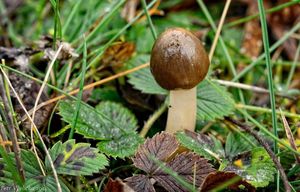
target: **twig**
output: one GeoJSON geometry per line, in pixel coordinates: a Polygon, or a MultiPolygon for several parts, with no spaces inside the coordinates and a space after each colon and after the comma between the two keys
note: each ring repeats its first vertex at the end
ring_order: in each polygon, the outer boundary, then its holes
{"type": "Polygon", "coordinates": [[[272,150],[265,140],[258,135],[250,126],[246,124],[233,119],[228,117],[225,118],[225,119],[230,122],[234,124],[251,135],[263,146],[270,156],[274,163],[280,173],[285,189],[286,192],[290,192],[291,190],[290,183],[289,185],[288,179],[281,164],[272,150]]]}
{"type": "MultiPolygon", "coordinates": [[[[235,82],[223,80],[213,79],[211,80],[225,86],[239,88],[241,89],[248,90],[259,93],[269,93],[269,90],[264,88],[251,85],[235,82]]],[[[278,96],[285,97],[285,98],[294,99],[294,98],[286,94],[281,92],[276,92],[278,93],[274,93],[278,96]]]]}
{"type": "MultiPolygon", "coordinates": [[[[297,149],[294,138],[288,123],[281,109],[280,110],[281,116],[284,126],[287,138],[292,148],[297,151],[297,149]]],[[[298,155],[294,154],[295,157],[298,164],[300,164],[300,159],[298,155]]]]}
{"type": "Polygon", "coordinates": [[[5,87],[3,79],[0,73],[0,89],[2,101],[3,101],[4,109],[5,112],[2,114],[5,115],[1,118],[7,122],[8,131],[9,129],[10,138],[12,141],[14,154],[15,154],[16,165],[19,172],[20,176],[23,181],[25,181],[25,174],[23,166],[21,160],[20,148],[19,148],[17,136],[16,132],[12,115],[11,107],[9,105],[10,102],[9,101],[6,94],[7,93],[5,87]]]}
{"type": "Polygon", "coordinates": [[[209,53],[209,60],[211,61],[217,44],[219,38],[224,22],[225,18],[229,8],[231,1],[232,0],[227,0],[221,17],[220,22],[217,29],[213,42],[212,46],[209,53]]]}

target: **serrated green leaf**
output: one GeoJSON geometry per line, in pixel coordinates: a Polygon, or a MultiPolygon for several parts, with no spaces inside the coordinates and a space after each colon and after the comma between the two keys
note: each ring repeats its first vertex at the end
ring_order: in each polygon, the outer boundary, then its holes
{"type": "Polygon", "coordinates": [[[227,92],[225,88],[212,82],[211,81],[206,79],[206,80],[202,81],[197,87],[197,119],[200,120],[208,120],[221,119],[225,116],[231,114],[234,109],[234,101],[231,96],[230,93],[227,92]]]}
{"type": "Polygon", "coordinates": [[[123,135],[117,139],[105,141],[102,141],[97,144],[97,146],[100,150],[101,151],[113,157],[118,157],[122,158],[130,156],[134,154],[140,143],[141,144],[143,141],[143,139],[138,135],[134,132],[123,135]]]}
{"type": "MultiPolygon", "coordinates": [[[[168,94],[168,91],[160,87],[156,82],[153,76],[150,71],[150,68],[144,68],[134,73],[129,74],[129,81],[128,81],[135,89],[139,90],[143,93],[152,94],[160,94],[164,95],[168,94]]],[[[145,54],[143,55],[138,55],[131,59],[128,63],[129,66],[134,67],[138,66],[145,63],[149,62],[150,58],[150,55],[145,54]]]]}
{"type": "MultiPolygon", "coordinates": [[[[51,157],[53,161],[54,166],[58,174],[63,174],[76,176],[77,175],[91,175],[95,173],[99,172],[99,170],[104,168],[109,163],[104,155],[99,153],[98,149],[90,147],[90,144],[86,143],[79,143],[75,144],[75,140],[69,140],[64,143],[60,142],[60,141],[55,144],[49,151],[51,157]]],[[[45,163],[47,169],[51,172],[51,168],[48,157],[46,158],[45,163]]]]}
{"type": "Polygon", "coordinates": [[[186,130],[185,132],[177,132],[176,135],[177,140],[185,147],[206,158],[207,159],[211,160],[213,159],[218,160],[225,157],[224,150],[222,145],[221,142],[211,135],[212,136],[208,136],[200,133],[197,133],[186,130]]]}
{"type": "MultiPolygon", "coordinates": [[[[40,176],[42,177],[34,178],[26,180],[24,187],[20,190],[26,192],[28,191],[33,192],[50,192],[57,191],[57,185],[55,179],[52,177],[54,176],[40,176]]],[[[61,186],[62,192],[69,192],[69,190],[67,187],[63,182],[59,181],[59,182],[61,186]]]]}
{"type": "MultiPolygon", "coordinates": [[[[84,105],[81,106],[75,129],[77,133],[84,135],[85,137],[100,140],[104,140],[98,145],[103,149],[106,154],[116,157],[120,157],[122,158],[128,155],[133,155],[135,151],[141,140],[135,131],[137,128],[137,121],[135,117],[128,109],[117,103],[106,101],[107,102],[102,102],[94,108],[88,107],[84,105]],[[124,146],[131,146],[134,148],[124,148],[124,146]],[[116,146],[120,146],[120,150],[117,149],[116,146]],[[127,137],[127,140],[123,139],[127,137]],[[102,117],[105,116],[105,119],[102,117]]],[[[62,101],[59,107],[60,113],[64,120],[70,124],[71,124],[72,120],[73,112],[75,109],[75,102],[69,101],[62,101]]]]}
{"type": "MultiPolygon", "coordinates": [[[[28,179],[40,176],[41,175],[42,175],[38,162],[35,155],[32,151],[21,150],[21,157],[26,179],[28,179]]],[[[1,159],[0,160],[0,164],[2,164],[3,165],[3,169],[0,169],[0,182],[7,183],[11,183],[11,181],[13,181],[15,176],[14,175],[8,168],[7,166],[8,164],[1,159]],[[3,178],[2,176],[3,174],[3,178]]],[[[14,155],[14,153],[10,153],[9,155],[10,161],[14,164],[12,165],[16,167],[16,165],[14,155]]]]}
{"type": "Polygon", "coordinates": [[[231,161],[234,157],[243,152],[249,151],[253,149],[257,144],[257,142],[254,137],[245,133],[241,132],[236,132],[234,133],[229,133],[226,140],[225,150],[226,158],[231,161]]]}
{"type": "Polygon", "coordinates": [[[242,154],[230,165],[224,170],[228,171],[232,171],[239,175],[246,180],[251,184],[256,187],[264,187],[268,185],[274,178],[274,174],[275,174],[277,170],[274,166],[273,162],[265,149],[261,147],[257,147],[248,152],[246,152],[242,154]],[[240,162],[238,163],[235,162],[240,162]]]}
{"type": "MultiPolygon", "coordinates": [[[[105,121],[102,116],[95,111],[92,107],[88,107],[84,105],[81,105],[77,120],[76,126],[75,128],[76,132],[83,135],[87,138],[99,139],[103,139],[107,138],[105,137],[109,132],[109,130],[105,127],[104,122],[105,121]]],[[[72,123],[74,112],[76,108],[76,102],[74,101],[61,101],[59,105],[59,112],[65,122],[72,124],[72,123]]]]}
{"type": "MultiPolygon", "coordinates": [[[[231,114],[234,109],[234,101],[231,96],[231,94],[227,92],[225,88],[217,84],[212,82],[206,79],[200,83],[197,87],[197,120],[205,120],[209,121],[217,119],[221,119],[225,116],[231,114]]],[[[168,94],[168,91],[160,87],[156,82],[154,78],[151,73],[149,68],[145,68],[129,75],[129,83],[132,84],[135,89],[139,90],[144,93],[153,94],[160,94],[164,95],[168,94]]],[[[138,55],[132,59],[128,64],[132,66],[137,66],[141,64],[145,63],[149,61],[149,55],[138,55]]]]}

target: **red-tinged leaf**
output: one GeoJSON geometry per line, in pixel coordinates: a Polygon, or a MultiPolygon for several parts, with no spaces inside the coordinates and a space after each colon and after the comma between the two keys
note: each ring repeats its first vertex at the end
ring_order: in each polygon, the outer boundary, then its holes
{"type": "Polygon", "coordinates": [[[223,188],[227,188],[231,190],[235,190],[239,191],[240,190],[239,186],[244,186],[247,190],[249,192],[254,192],[255,190],[255,188],[250,184],[245,181],[239,176],[232,172],[215,172],[208,175],[205,180],[202,184],[200,188],[201,190],[199,191],[203,192],[210,191],[217,188],[218,187],[226,182],[228,182],[228,185],[223,188]]]}
{"type": "MultiPolygon", "coordinates": [[[[202,183],[208,174],[209,174],[215,171],[212,167],[212,165],[208,163],[206,159],[202,158],[194,153],[189,152],[185,152],[178,155],[174,157],[171,161],[166,163],[166,166],[172,170],[177,173],[178,176],[186,180],[188,183],[193,184],[198,188],[202,183]]],[[[153,173],[153,178],[168,191],[172,191],[176,192],[181,191],[188,191],[183,186],[179,184],[178,179],[177,179],[170,175],[165,173],[163,170],[159,169],[153,173]]]]}
{"type": "Polygon", "coordinates": [[[157,169],[158,165],[149,157],[152,156],[156,159],[162,161],[166,160],[169,157],[175,152],[179,145],[174,136],[170,134],[164,132],[154,136],[153,138],[148,138],[145,142],[144,144],[140,145],[140,146],[134,158],[132,159],[134,164],[137,168],[141,169],[148,173],[152,173],[153,172],[157,169]]]}
{"type": "Polygon", "coordinates": [[[116,180],[110,178],[108,182],[105,187],[104,192],[136,192],[125,183],[120,179],[119,178],[115,179],[116,180]]]}
{"type": "Polygon", "coordinates": [[[153,185],[149,177],[147,176],[138,174],[138,175],[133,176],[126,179],[125,180],[130,187],[136,192],[155,192],[154,186],[153,185]]]}

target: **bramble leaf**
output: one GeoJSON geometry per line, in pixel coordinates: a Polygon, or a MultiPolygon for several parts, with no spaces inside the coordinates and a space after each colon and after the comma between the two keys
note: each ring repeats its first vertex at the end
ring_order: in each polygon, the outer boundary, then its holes
{"type": "Polygon", "coordinates": [[[263,187],[268,186],[269,182],[273,181],[274,175],[276,172],[273,162],[264,148],[258,147],[257,147],[248,152],[246,152],[238,156],[233,163],[226,168],[225,167],[225,171],[232,171],[239,175],[243,178],[245,179],[251,184],[256,187],[263,187]]]}
{"type": "Polygon", "coordinates": [[[179,145],[174,136],[167,133],[163,132],[159,134],[157,134],[152,138],[148,138],[139,148],[133,160],[133,162],[136,167],[145,171],[148,175],[136,175],[126,179],[127,183],[134,189],[137,191],[143,191],[143,188],[146,188],[150,191],[154,191],[153,183],[156,181],[168,191],[186,191],[191,186],[192,187],[191,183],[194,183],[196,187],[200,186],[206,176],[210,173],[214,171],[211,164],[208,163],[207,160],[194,153],[188,152],[179,153],[175,157],[174,155],[177,150],[179,145]]]}
{"type": "Polygon", "coordinates": [[[221,142],[211,135],[212,136],[208,136],[204,134],[198,133],[193,132],[188,130],[183,131],[185,132],[177,132],[176,135],[177,140],[185,147],[191,150],[200,155],[205,157],[205,158],[210,160],[215,159],[217,160],[225,156],[224,150],[221,142]]]}
{"type": "Polygon", "coordinates": [[[171,135],[167,133],[163,132],[164,133],[157,134],[152,138],[148,138],[138,149],[137,153],[136,153],[134,158],[132,159],[134,164],[137,168],[141,169],[148,173],[152,173],[156,170],[158,166],[150,157],[151,156],[155,157],[158,160],[163,161],[170,156],[175,152],[179,145],[174,136],[171,135]]]}
{"type": "MultiPolygon", "coordinates": [[[[25,184],[21,191],[40,192],[50,192],[57,191],[57,184],[53,176],[49,176],[49,175],[47,176],[41,176],[37,178],[33,178],[26,180],[25,184]]],[[[59,182],[61,186],[62,192],[69,192],[69,190],[65,184],[63,182],[59,181],[59,182]]]]}
{"type": "MultiPolygon", "coordinates": [[[[75,129],[77,133],[84,135],[85,137],[94,139],[99,140],[103,140],[98,143],[99,149],[103,150],[106,154],[114,157],[118,157],[123,158],[128,156],[133,155],[138,146],[142,142],[142,138],[136,133],[137,125],[137,121],[135,117],[128,109],[117,103],[106,101],[107,102],[102,102],[94,108],[85,105],[81,105],[75,129]]],[[[63,120],[71,124],[73,120],[74,112],[76,108],[76,102],[68,101],[62,101],[59,106],[60,114],[63,118],[63,120]]]]}
{"type": "MultiPolygon", "coordinates": [[[[79,175],[91,175],[99,171],[99,169],[103,169],[109,163],[104,155],[99,153],[98,149],[90,147],[90,144],[86,143],[79,143],[75,144],[75,140],[69,140],[64,143],[60,142],[60,141],[55,144],[49,151],[51,157],[56,170],[58,174],[63,174],[76,176],[79,175]]],[[[46,158],[45,163],[47,169],[51,172],[51,168],[48,157],[46,158]]]]}
{"type": "MultiPolygon", "coordinates": [[[[141,91],[142,93],[155,94],[160,94],[164,95],[168,94],[168,91],[160,87],[156,82],[153,76],[150,71],[150,70],[149,66],[148,68],[144,68],[134,73],[129,74],[129,78],[128,82],[136,89],[141,91]]],[[[141,64],[147,63],[150,59],[150,55],[137,55],[137,56],[133,58],[128,62],[129,66],[135,67],[141,64]]]]}
{"type": "Polygon", "coordinates": [[[155,190],[153,184],[151,182],[149,177],[145,175],[138,174],[138,175],[133,176],[126,179],[125,180],[130,187],[136,192],[145,192],[143,191],[151,192],[155,192],[155,190]]]}
{"type": "Polygon", "coordinates": [[[206,79],[199,84],[198,83],[197,90],[197,119],[200,120],[209,120],[222,119],[223,117],[228,115],[232,113],[234,109],[234,101],[231,96],[232,95],[228,92],[227,92],[225,88],[215,83],[214,83],[207,79],[206,79]]]}
{"type": "MultiPolygon", "coordinates": [[[[166,163],[166,167],[170,168],[173,171],[177,173],[175,174],[182,178],[189,183],[194,184],[198,189],[202,183],[207,175],[215,171],[212,167],[212,165],[208,163],[206,159],[202,158],[194,153],[189,152],[185,152],[177,155],[169,162],[166,163]]],[[[176,178],[166,173],[161,169],[159,169],[154,172],[153,177],[154,179],[168,191],[186,191],[186,190],[183,185],[178,184],[178,182],[176,178]]]]}

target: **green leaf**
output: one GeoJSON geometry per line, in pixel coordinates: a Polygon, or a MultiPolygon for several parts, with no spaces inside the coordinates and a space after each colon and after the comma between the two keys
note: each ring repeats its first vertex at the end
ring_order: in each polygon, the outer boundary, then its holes
{"type": "MultiPolygon", "coordinates": [[[[51,157],[53,161],[54,166],[58,174],[63,174],[76,176],[79,175],[91,175],[95,173],[99,172],[99,170],[104,168],[109,163],[104,155],[99,153],[98,149],[90,147],[90,144],[86,143],[79,143],[75,144],[75,140],[67,140],[64,144],[60,141],[55,144],[49,151],[51,157]]],[[[46,158],[45,162],[47,170],[51,171],[51,167],[48,158],[46,158]]]]}
{"type": "MultiPolygon", "coordinates": [[[[42,175],[38,162],[35,155],[32,151],[21,150],[21,157],[26,179],[28,179],[38,177],[42,175]]],[[[4,159],[0,159],[0,165],[2,165],[2,170],[0,167],[0,184],[1,182],[6,183],[11,183],[12,180],[13,182],[15,175],[15,173],[11,172],[8,166],[9,165],[6,160],[4,162],[4,159]],[[2,176],[3,174],[3,178],[2,176]]],[[[10,153],[9,156],[10,161],[15,168],[16,166],[15,159],[14,157],[14,153],[10,153]]]]}
{"type": "Polygon", "coordinates": [[[226,158],[231,161],[234,157],[240,154],[240,153],[249,151],[256,147],[258,144],[254,137],[245,133],[241,132],[236,132],[232,133],[229,133],[227,137],[225,148],[225,150],[226,158]]]}
{"type": "MultiPolygon", "coordinates": [[[[129,74],[129,81],[128,81],[135,89],[139,90],[143,93],[152,94],[160,94],[164,95],[168,94],[168,91],[160,87],[156,82],[153,76],[150,71],[150,70],[149,66],[148,68],[144,68],[134,73],[129,74]]],[[[134,67],[138,66],[145,63],[149,62],[150,59],[150,55],[145,54],[143,55],[138,55],[132,58],[128,63],[129,66],[134,67]]]]}
{"type": "Polygon", "coordinates": [[[177,140],[185,147],[206,158],[207,159],[211,160],[213,159],[218,160],[225,157],[224,150],[221,142],[211,135],[212,136],[208,136],[204,134],[192,132],[192,131],[185,130],[184,132],[177,132],[176,135],[177,140]]]}
{"type": "MultiPolygon", "coordinates": [[[[26,180],[25,184],[21,191],[28,192],[26,191],[35,192],[50,192],[57,191],[57,185],[55,180],[53,176],[49,176],[43,176],[26,180]]],[[[59,182],[61,186],[62,192],[69,192],[69,190],[67,187],[63,182],[59,181],[59,182]]]]}
{"type": "Polygon", "coordinates": [[[211,121],[217,119],[221,119],[225,116],[231,114],[234,109],[234,101],[231,96],[231,94],[227,92],[225,88],[210,81],[210,80],[207,79],[203,81],[197,86],[197,119],[200,120],[204,120],[211,121]]]}
{"type": "Polygon", "coordinates": [[[97,144],[97,146],[100,150],[101,151],[114,157],[118,157],[122,158],[130,156],[134,154],[138,147],[143,141],[143,139],[135,132],[130,132],[127,134],[125,134],[120,137],[117,139],[105,141],[102,141],[97,144]]]}
{"type": "Polygon", "coordinates": [[[108,118],[112,120],[111,122],[107,122],[106,126],[109,128],[110,132],[107,136],[107,140],[99,142],[98,145],[99,149],[110,156],[123,158],[129,156],[133,155],[138,147],[138,145],[144,140],[136,133],[137,125],[137,121],[134,115],[126,108],[119,104],[111,102],[103,102],[96,106],[96,110],[100,113],[106,114],[108,118]]]}
{"type": "Polygon", "coordinates": [[[276,170],[274,166],[273,162],[265,149],[261,147],[257,147],[236,157],[235,161],[224,170],[228,171],[232,171],[239,175],[246,180],[251,184],[256,187],[263,187],[268,186],[269,182],[273,181],[276,170]]]}
{"type": "MultiPolygon", "coordinates": [[[[133,155],[138,146],[141,142],[142,139],[138,136],[136,132],[137,126],[137,121],[135,117],[128,109],[117,103],[106,101],[100,103],[95,109],[91,107],[87,107],[85,104],[81,106],[75,129],[77,133],[84,135],[85,137],[100,140],[104,140],[98,144],[99,148],[108,155],[122,158],[128,156],[133,155]],[[131,148],[127,146],[133,146],[131,148]]],[[[69,101],[62,101],[59,106],[60,114],[63,118],[63,120],[71,124],[72,120],[73,112],[75,109],[75,102],[69,101]]]]}

